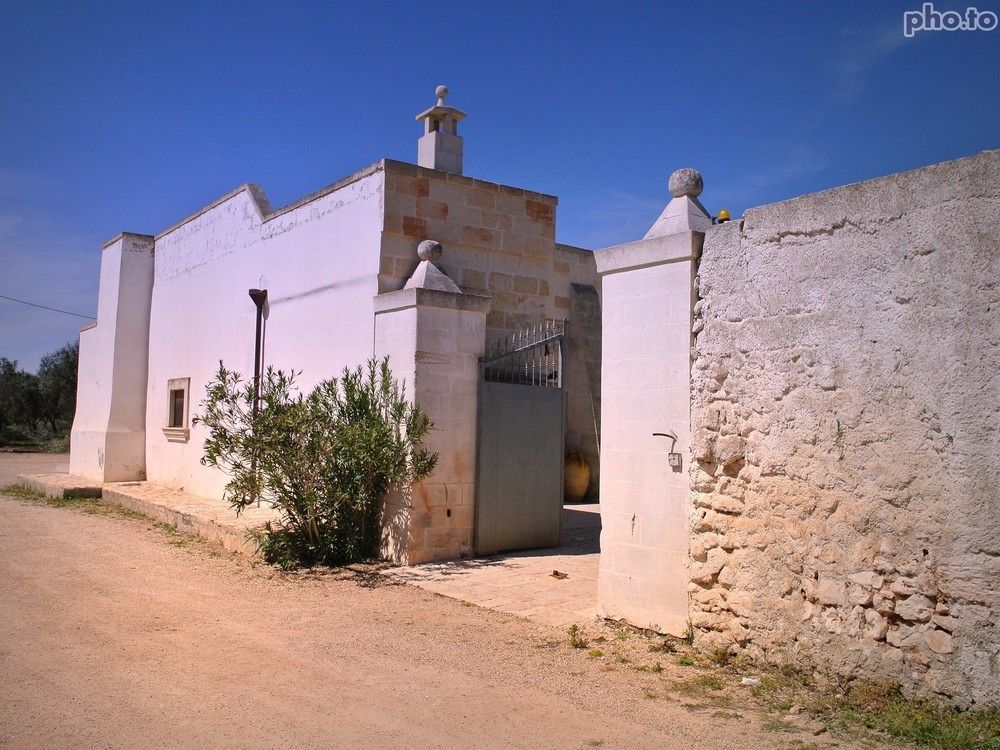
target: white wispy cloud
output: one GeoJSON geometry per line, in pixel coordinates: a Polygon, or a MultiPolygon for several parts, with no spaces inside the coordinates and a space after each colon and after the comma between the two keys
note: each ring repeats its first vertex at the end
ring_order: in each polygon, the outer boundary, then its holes
{"type": "Polygon", "coordinates": [[[830,166],[830,159],[819,147],[807,144],[797,144],[775,149],[765,149],[769,152],[778,152],[765,166],[754,171],[727,174],[718,181],[709,181],[710,193],[705,196],[711,204],[728,208],[735,217],[748,208],[772,201],[794,197],[798,194],[794,184],[802,178],[820,174],[830,166]]]}
{"type": "Polygon", "coordinates": [[[594,196],[584,209],[575,209],[574,216],[568,217],[569,222],[560,217],[561,226],[572,226],[575,232],[564,241],[593,249],[635,240],[643,236],[663,210],[669,199],[668,195],[654,199],[635,195],[618,189],[611,189],[594,196]]]}
{"type": "Polygon", "coordinates": [[[872,74],[881,63],[908,44],[913,43],[914,39],[907,39],[902,32],[902,22],[901,17],[875,29],[867,28],[846,28],[841,31],[842,41],[840,52],[833,60],[832,74],[834,81],[833,93],[839,101],[849,101],[859,95],[868,86],[872,74]]]}

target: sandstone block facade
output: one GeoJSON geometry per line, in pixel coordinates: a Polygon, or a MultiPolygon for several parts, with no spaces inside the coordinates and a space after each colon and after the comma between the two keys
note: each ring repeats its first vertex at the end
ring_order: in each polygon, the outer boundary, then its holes
{"type": "Polygon", "coordinates": [[[570,339],[567,357],[567,450],[579,449],[592,466],[591,496],[597,496],[599,469],[598,437],[600,405],[600,344],[599,305],[599,284],[592,252],[555,243],[556,197],[385,159],[384,221],[378,284],[381,294],[403,287],[418,263],[414,249],[418,241],[430,238],[441,243],[444,251],[438,265],[467,293],[491,297],[486,323],[488,341],[547,319],[569,320],[570,339]]]}

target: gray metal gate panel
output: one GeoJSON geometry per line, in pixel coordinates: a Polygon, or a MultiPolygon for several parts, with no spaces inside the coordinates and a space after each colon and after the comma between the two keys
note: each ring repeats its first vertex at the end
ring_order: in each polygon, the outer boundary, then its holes
{"type": "Polygon", "coordinates": [[[497,382],[481,382],[479,394],[479,444],[477,464],[476,545],[478,554],[492,554],[500,551],[558,546],[561,538],[564,457],[563,453],[564,389],[497,382]]]}

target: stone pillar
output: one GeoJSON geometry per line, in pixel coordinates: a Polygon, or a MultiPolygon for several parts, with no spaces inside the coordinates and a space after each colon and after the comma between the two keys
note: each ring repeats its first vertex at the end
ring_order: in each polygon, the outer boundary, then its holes
{"type": "Polygon", "coordinates": [[[438,466],[428,479],[387,498],[383,534],[383,553],[398,562],[410,564],[468,556],[473,553],[475,480],[478,404],[479,361],[485,350],[488,297],[464,293],[434,262],[442,253],[440,244],[429,239],[421,243],[418,252],[421,262],[403,289],[375,296],[375,356],[388,356],[395,377],[404,382],[409,399],[426,411],[434,425],[426,446],[439,454],[438,466]]]}
{"type": "Polygon", "coordinates": [[[81,331],[78,379],[77,406],[71,434],[70,473],[101,482],[145,480],[145,423],[150,309],[154,266],[154,240],[151,236],[122,233],[102,247],[97,323],[81,331]]]}
{"type": "Polygon", "coordinates": [[[669,179],[673,198],[644,239],[596,251],[595,259],[602,282],[601,470],[600,485],[602,526],[598,601],[600,615],[675,635],[684,635],[688,618],[689,483],[688,479],[690,375],[695,270],[706,230],[712,221],[696,199],[701,190],[701,177],[693,170],[679,170],[669,179]],[[679,453],[679,465],[670,465],[669,453],[679,453]]]}

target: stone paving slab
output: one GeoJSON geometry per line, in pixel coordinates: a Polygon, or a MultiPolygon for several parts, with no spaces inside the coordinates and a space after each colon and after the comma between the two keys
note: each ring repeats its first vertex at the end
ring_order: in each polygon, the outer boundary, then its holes
{"type": "Polygon", "coordinates": [[[548,625],[563,627],[592,620],[597,616],[597,578],[599,555],[600,513],[597,504],[564,506],[564,544],[556,548],[504,554],[481,558],[421,564],[387,569],[386,575],[429,591],[487,608],[512,614],[548,625]],[[554,576],[553,571],[566,574],[565,578],[554,576]]]}
{"type": "Polygon", "coordinates": [[[249,556],[255,555],[258,551],[258,544],[249,537],[249,531],[277,518],[277,514],[270,508],[249,508],[238,515],[222,500],[201,497],[169,489],[147,482],[105,483],[103,490],[103,501],[118,504],[161,522],[172,525],[181,530],[221,544],[227,550],[249,556]]]}
{"type": "Polygon", "coordinates": [[[72,497],[87,497],[100,498],[102,494],[102,488],[100,483],[83,477],[62,472],[52,473],[26,473],[17,475],[17,483],[49,497],[60,499],[72,497]]]}

